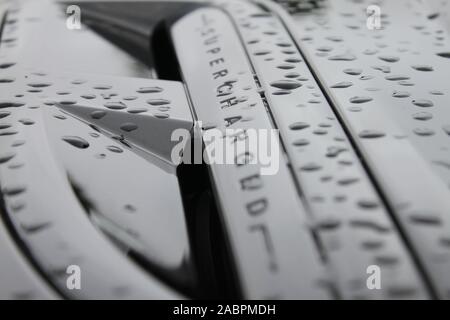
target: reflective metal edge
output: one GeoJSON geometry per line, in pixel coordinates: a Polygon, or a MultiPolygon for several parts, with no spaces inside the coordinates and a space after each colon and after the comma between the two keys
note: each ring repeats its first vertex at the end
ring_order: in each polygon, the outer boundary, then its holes
{"type": "MultiPolygon", "coordinates": [[[[286,166],[282,150],[280,150],[281,160],[279,172],[272,176],[261,176],[259,165],[234,165],[212,164],[210,168],[226,231],[235,260],[244,298],[256,299],[271,298],[299,298],[310,299],[331,297],[328,289],[323,287],[323,268],[319,259],[319,252],[309,230],[307,213],[297,195],[293,180],[286,166]]],[[[212,128],[259,129],[271,129],[272,127],[254,81],[252,71],[235,28],[223,10],[210,8],[198,10],[184,17],[174,25],[171,32],[182,71],[192,102],[198,120],[203,122],[203,128],[207,131],[212,128]]],[[[228,144],[230,139],[224,139],[228,144]]]]}
{"type": "MultiPolygon", "coordinates": [[[[4,41],[0,47],[1,75],[2,79],[8,79],[0,84],[3,88],[1,94],[2,127],[0,134],[2,149],[0,172],[2,193],[7,211],[5,214],[11,222],[11,226],[24,245],[26,253],[65,297],[88,299],[175,299],[183,297],[158,279],[139,267],[128,257],[124,254],[92,224],[80,202],[72,189],[66,172],[58,158],[54,156],[55,140],[74,149],[83,150],[83,140],[73,141],[73,146],[53,134],[57,126],[47,126],[54,121],[63,121],[64,118],[57,118],[53,112],[57,112],[52,98],[58,101],[66,88],[61,88],[57,97],[45,94],[46,88],[51,87],[38,65],[28,64],[23,69],[17,55],[23,47],[26,37],[22,38],[21,28],[26,24],[24,19],[28,19],[30,29],[37,21],[35,3],[29,2],[22,8],[16,8],[7,15],[15,23],[7,24],[5,36],[14,36],[14,41],[4,41]],[[81,290],[73,290],[67,286],[68,277],[67,268],[71,265],[80,266],[81,276],[81,290]]],[[[87,137],[94,129],[73,118],[65,120],[73,123],[64,129],[76,132],[84,131],[82,135],[87,137]]],[[[102,141],[103,147],[107,143],[119,148],[120,142],[114,142],[105,137],[96,136],[102,141]]],[[[145,86],[163,85],[161,81],[147,80],[139,80],[145,86]]],[[[77,85],[78,80],[68,78],[68,87],[77,85]]]]}
{"type": "MultiPolygon", "coordinates": [[[[382,109],[374,105],[366,110],[367,114],[352,120],[352,112],[343,108],[344,101],[348,101],[349,97],[355,96],[354,92],[346,92],[335,90],[331,87],[336,81],[326,59],[319,62],[301,40],[308,35],[301,34],[297,23],[303,21],[301,16],[294,19],[278,5],[268,0],[255,0],[262,5],[278,15],[294,38],[295,42],[310,65],[318,81],[323,84],[323,89],[335,108],[344,125],[350,132],[368,167],[372,172],[392,210],[425,273],[435,295],[442,299],[450,299],[450,278],[446,275],[450,269],[450,253],[447,245],[450,232],[450,192],[448,186],[441,178],[450,176],[448,170],[442,169],[439,174],[417,149],[417,145],[410,140],[406,131],[382,109]],[[374,132],[383,132],[381,138],[364,138],[360,136],[369,128],[378,128],[374,132]]],[[[415,3],[415,10],[405,1],[384,2],[383,11],[388,12],[398,12],[403,17],[395,21],[401,25],[410,18],[405,15],[409,13],[413,20],[418,19],[422,22],[432,23],[426,16],[421,3],[415,3]]],[[[357,5],[333,1],[333,5],[338,6],[343,10],[359,11],[362,15],[365,11],[366,2],[362,2],[357,5]]],[[[428,87],[430,83],[439,84],[434,80],[422,74],[417,75],[416,80],[422,76],[422,83],[428,87]]],[[[449,119],[448,108],[439,108],[441,115],[437,118],[441,121],[449,119]]],[[[438,134],[429,136],[441,141],[445,134],[441,125],[438,134]]],[[[439,100],[441,105],[448,105],[445,95],[433,96],[439,100]]],[[[422,147],[439,147],[440,143],[431,143],[421,142],[422,147]]],[[[445,80],[446,69],[441,61],[440,66],[441,78],[445,80]]],[[[415,25],[409,27],[421,31],[420,22],[416,21],[415,25]]],[[[415,96],[420,98],[420,94],[427,91],[423,86],[415,96]]],[[[398,31],[404,35],[406,31],[402,25],[398,31]]],[[[400,88],[410,84],[400,82],[400,88]]],[[[395,82],[385,86],[391,89],[395,82]]],[[[420,107],[416,107],[416,112],[422,111],[420,107]]],[[[402,66],[402,70],[412,66],[402,66]]],[[[346,51],[345,45],[341,50],[346,51]]],[[[442,37],[443,42],[447,38],[442,37]]]]}
{"type": "MultiPolygon", "coordinates": [[[[20,250],[9,233],[2,218],[0,218],[0,300],[7,299],[57,299],[58,295],[54,292],[36,272],[33,267],[20,252],[20,250]]],[[[11,3],[6,1],[0,4],[0,25],[4,23],[3,18],[5,18],[6,11],[10,8],[11,3]]]]}
{"type": "Polygon", "coordinates": [[[339,122],[317,84],[287,31],[276,16],[249,2],[237,0],[223,2],[224,6],[235,20],[264,91],[270,109],[281,132],[289,158],[292,163],[295,175],[312,211],[314,224],[324,244],[325,252],[334,275],[332,279],[335,283],[340,297],[347,299],[422,299],[427,297],[427,292],[411,257],[389,215],[339,122]],[[369,290],[366,284],[368,267],[379,264],[383,279],[382,290],[369,290]]]}

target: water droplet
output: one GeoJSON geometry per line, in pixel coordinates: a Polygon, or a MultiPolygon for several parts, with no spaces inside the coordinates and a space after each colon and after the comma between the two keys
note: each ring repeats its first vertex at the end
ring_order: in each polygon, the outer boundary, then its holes
{"type": "Polygon", "coordinates": [[[0,108],[5,108],[16,107],[20,107],[25,105],[24,103],[11,101],[0,101],[0,108]]]}
{"type": "Polygon", "coordinates": [[[147,100],[147,103],[153,106],[158,106],[170,104],[170,101],[165,99],[151,99],[147,100]]]}
{"type": "Polygon", "coordinates": [[[287,95],[291,93],[291,91],[285,90],[278,90],[280,91],[276,91],[271,94],[278,96],[283,95],[287,95]]]}
{"type": "Polygon", "coordinates": [[[353,165],[353,161],[349,160],[340,160],[337,162],[341,165],[346,166],[351,166],[353,165]]]}
{"type": "Polygon", "coordinates": [[[285,59],[285,62],[290,63],[298,63],[302,62],[302,60],[298,58],[289,58],[285,59]]]}
{"type": "Polygon", "coordinates": [[[392,63],[396,62],[400,60],[399,57],[393,56],[379,56],[378,58],[383,61],[387,62],[392,63]]]}
{"type": "Polygon", "coordinates": [[[300,170],[304,171],[308,171],[309,172],[321,170],[323,168],[319,164],[311,162],[312,163],[309,163],[300,167],[300,170]]]}
{"type": "Polygon", "coordinates": [[[356,96],[351,98],[348,100],[352,103],[360,104],[363,103],[369,102],[373,100],[373,99],[369,97],[360,96],[356,96]]]}
{"type": "Polygon", "coordinates": [[[15,65],[16,64],[12,62],[8,62],[6,63],[1,63],[0,65],[0,69],[5,69],[11,67],[15,65]]]}
{"type": "Polygon", "coordinates": [[[421,99],[417,99],[419,100],[413,100],[412,103],[417,106],[425,108],[432,107],[434,106],[433,102],[429,100],[421,99]]]}
{"type": "Polygon", "coordinates": [[[11,113],[8,111],[1,111],[0,114],[0,119],[2,119],[10,115],[11,113]]]}
{"type": "Polygon", "coordinates": [[[159,119],[165,119],[169,118],[169,115],[166,113],[155,113],[154,116],[159,119]]]}
{"type": "Polygon", "coordinates": [[[386,76],[385,79],[391,81],[392,81],[409,80],[410,78],[410,77],[402,75],[388,75],[390,76],[386,76]]]}
{"type": "Polygon", "coordinates": [[[123,153],[123,149],[120,148],[116,146],[108,146],[107,149],[112,152],[115,153],[123,153]]]}
{"type": "Polygon", "coordinates": [[[158,108],[159,111],[164,112],[168,112],[171,108],[168,106],[162,106],[158,108]]]}
{"type": "Polygon", "coordinates": [[[113,93],[103,93],[100,95],[104,98],[102,99],[108,100],[112,98],[113,97],[117,96],[119,94],[113,93]]]}
{"type": "Polygon", "coordinates": [[[17,38],[5,38],[0,41],[3,43],[12,43],[17,41],[17,38]]]}
{"type": "Polygon", "coordinates": [[[437,53],[438,56],[445,58],[450,58],[450,52],[440,52],[442,53],[437,53]]]}
{"type": "Polygon", "coordinates": [[[285,48],[288,47],[292,47],[292,44],[287,42],[280,42],[276,44],[277,46],[285,48]]]}
{"type": "Polygon", "coordinates": [[[356,60],[356,56],[352,54],[346,53],[348,54],[344,54],[332,56],[328,58],[328,60],[337,61],[351,61],[356,60]]]}
{"type": "Polygon", "coordinates": [[[16,156],[16,154],[12,152],[7,152],[9,153],[1,154],[0,155],[0,164],[3,164],[9,161],[16,156]]]}
{"type": "Polygon", "coordinates": [[[294,65],[290,64],[280,64],[282,65],[278,65],[277,68],[285,70],[294,69],[295,67],[294,65]]]}
{"type": "Polygon", "coordinates": [[[339,36],[328,36],[324,39],[326,39],[333,42],[342,42],[343,40],[343,38],[339,36]]]}
{"type": "Polygon", "coordinates": [[[13,125],[5,123],[1,123],[0,126],[0,130],[6,129],[11,127],[13,125]]]}
{"type": "Polygon", "coordinates": [[[366,220],[359,220],[355,219],[350,221],[350,225],[353,227],[357,228],[361,228],[373,230],[380,233],[386,233],[390,231],[390,229],[389,228],[376,223],[377,222],[366,220]]]}
{"type": "Polygon", "coordinates": [[[137,90],[137,93],[147,94],[150,93],[159,93],[165,91],[162,88],[158,87],[142,87],[137,90]]]}
{"type": "Polygon", "coordinates": [[[3,194],[7,196],[11,196],[11,197],[19,195],[25,192],[26,191],[26,187],[21,185],[18,185],[14,186],[9,186],[2,189],[3,194]]]}
{"type": "Polygon", "coordinates": [[[349,107],[348,110],[352,112],[358,112],[362,111],[362,108],[357,106],[351,106],[353,107],[349,107]]]}
{"type": "Polygon", "coordinates": [[[434,12],[436,13],[432,13],[428,15],[427,14],[427,18],[430,20],[437,19],[435,18],[439,17],[440,13],[438,12],[434,12]]]}
{"type": "Polygon", "coordinates": [[[325,52],[329,52],[333,50],[333,48],[329,46],[320,46],[322,47],[318,47],[317,50],[318,51],[325,52]]]}
{"type": "Polygon", "coordinates": [[[391,266],[396,264],[399,263],[399,259],[397,257],[393,256],[382,255],[384,256],[379,256],[375,258],[375,261],[377,265],[384,266],[391,266]]]}
{"type": "Polygon", "coordinates": [[[90,115],[92,119],[97,119],[97,120],[102,118],[107,115],[107,112],[105,111],[93,111],[90,115]]]}
{"type": "Polygon", "coordinates": [[[134,208],[134,206],[130,204],[126,204],[124,207],[125,211],[129,212],[130,213],[135,213],[137,210],[135,206],[134,208]]]}
{"type": "Polygon", "coordinates": [[[417,120],[425,121],[429,120],[433,118],[432,114],[427,112],[418,112],[413,115],[413,118],[417,120]]]}
{"type": "Polygon", "coordinates": [[[441,218],[437,215],[431,212],[415,212],[410,215],[410,219],[412,223],[418,224],[422,224],[432,226],[438,226],[442,224],[442,222],[441,218]]]}
{"type": "Polygon", "coordinates": [[[46,73],[39,71],[41,72],[33,72],[31,73],[32,75],[41,76],[41,77],[46,76],[46,73]]]}
{"type": "Polygon", "coordinates": [[[357,204],[358,204],[358,206],[364,209],[375,209],[379,207],[379,203],[376,201],[364,199],[365,200],[359,200],[357,204]]]}
{"type": "Polygon", "coordinates": [[[33,125],[35,122],[33,120],[29,119],[20,119],[19,122],[20,122],[24,125],[33,125]]]}
{"type": "Polygon", "coordinates": [[[42,88],[51,86],[51,83],[37,82],[33,83],[28,83],[28,86],[35,88],[42,88]]]}
{"type": "Polygon", "coordinates": [[[11,83],[15,81],[15,78],[9,77],[7,78],[0,78],[0,83],[11,83]]]}
{"type": "Polygon", "coordinates": [[[363,241],[361,245],[366,250],[376,250],[381,249],[384,245],[385,244],[381,241],[371,240],[366,240],[368,241],[363,241]]]}
{"type": "Polygon", "coordinates": [[[330,218],[323,219],[317,223],[316,227],[322,231],[330,230],[334,230],[340,227],[341,223],[342,222],[337,219],[333,218],[329,217],[330,218]]]}
{"type": "Polygon", "coordinates": [[[18,141],[14,141],[11,145],[13,147],[17,147],[21,146],[25,144],[25,141],[23,140],[16,140],[18,141]]]}
{"type": "Polygon", "coordinates": [[[264,31],[263,34],[270,35],[277,35],[278,33],[278,32],[271,30],[267,31],[264,31]]]}
{"type": "Polygon", "coordinates": [[[328,134],[328,131],[324,129],[317,129],[313,131],[313,134],[318,135],[324,135],[328,134]]]}
{"type": "Polygon", "coordinates": [[[404,86],[414,86],[414,83],[411,82],[406,80],[401,80],[403,81],[399,81],[398,84],[404,86]]]}
{"type": "Polygon", "coordinates": [[[307,128],[311,126],[307,123],[303,122],[297,122],[292,124],[288,127],[292,130],[302,130],[307,128]]]}
{"type": "Polygon", "coordinates": [[[410,93],[403,91],[394,91],[392,96],[398,98],[405,98],[410,97],[410,93]]]}
{"type": "Polygon", "coordinates": [[[76,136],[64,136],[62,139],[73,146],[81,149],[85,149],[89,147],[89,143],[84,139],[76,136]]]}
{"type": "Polygon", "coordinates": [[[144,108],[130,108],[132,109],[128,109],[127,112],[133,114],[138,114],[143,113],[148,111],[148,109],[144,108]]]}
{"type": "Polygon", "coordinates": [[[231,116],[229,117],[228,117],[224,119],[226,123],[227,128],[228,127],[241,120],[242,118],[242,116],[231,116]]]}
{"type": "Polygon", "coordinates": [[[415,134],[419,135],[420,136],[431,136],[435,134],[436,133],[432,130],[428,128],[424,128],[423,127],[419,128],[416,128],[413,130],[415,134]]]}
{"type": "Polygon", "coordinates": [[[300,74],[299,74],[295,72],[292,72],[285,75],[286,78],[296,78],[300,77],[300,74]]]}
{"type": "Polygon", "coordinates": [[[32,93],[39,93],[43,91],[40,89],[29,89],[31,90],[27,90],[27,92],[32,93]]]}
{"type": "Polygon", "coordinates": [[[35,224],[27,225],[22,224],[21,227],[26,233],[31,234],[40,232],[50,227],[51,225],[51,223],[39,223],[35,224]]]}
{"type": "Polygon", "coordinates": [[[350,75],[360,75],[362,73],[362,69],[356,69],[351,68],[347,69],[344,69],[343,72],[350,75]]]}
{"type": "Polygon", "coordinates": [[[10,206],[11,210],[15,212],[18,212],[22,210],[26,207],[26,204],[22,201],[16,201],[18,202],[11,203],[10,206]]]}
{"type": "Polygon", "coordinates": [[[291,80],[280,80],[278,81],[272,82],[270,85],[273,87],[280,89],[287,90],[292,90],[301,87],[302,85],[301,83],[291,80]]]}
{"type": "Polygon", "coordinates": [[[330,87],[332,88],[347,88],[352,86],[353,84],[352,82],[348,82],[344,81],[345,82],[340,82],[335,84],[330,87]]]}
{"type": "Polygon", "coordinates": [[[343,178],[338,180],[337,183],[342,186],[346,186],[354,184],[360,181],[360,179],[359,178],[347,177],[348,178],[343,178]]]}
{"type": "Polygon", "coordinates": [[[427,72],[433,71],[433,67],[428,65],[413,65],[412,68],[418,71],[422,71],[427,72]]]}
{"type": "Polygon", "coordinates": [[[359,133],[359,137],[362,138],[367,139],[371,139],[380,138],[385,136],[385,133],[377,130],[363,130],[363,131],[359,133]]]}
{"type": "Polygon", "coordinates": [[[112,88],[112,86],[106,85],[97,85],[93,87],[94,89],[101,90],[108,90],[112,88]]]}
{"type": "Polygon", "coordinates": [[[127,132],[130,132],[135,130],[139,128],[138,127],[136,124],[132,123],[126,123],[122,125],[121,125],[120,129],[127,132]]]}
{"type": "Polygon", "coordinates": [[[391,68],[388,66],[373,66],[372,68],[376,70],[380,71],[384,73],[389,73],[391,72],[391,68]]]}
{"type": "Polygon", "coordinates": [[[128,101],[132,101],[137,99],[137,97],[135,96],[127,96],[122,98],[124,99],[122,100],[128,101]]]}
{"type": "Polygon", "coordinates": [[[297,139],[299,140],[295,140],[293,143],[294,146],[304,146],[309,145],[310,142],[308,140],[304,139],[297,139]]]}
{"type": "Polygon", "coordinates": [[[80,96],[83,97],[81,98],[87,99],[89,100],[97,98],[96,97],[96,95],[92,94],[85,94],[80,96]]]}
{"type": "Polygon", "coordinates": [[[0,136],[9,136],[14,135],[18,133],[17,131],[3,131],[5,132],[0,132],[0,136]]]}
{"type": "Polygon", "coordinates": [[[270,54],[272,52],[269,50],[261,50],[254,52],[254,55],[257,56],[262,56],[270,54]]]}
{"type": "Polygon", "coordinates": [[[77,103],[77,101],[75,100],[64,100],[57,102],[61,105],[73,105],[77,103]]]}
{"type": "Polygon", "coordinates": [[[354,30],[359,30],[360,28],[360,26],[358,25],[347,25],[347,28],[354,30]]]}
{"type": "Polygon", "coordinates": [[[330,158],[334,158],[337,157],[343,152],[347,151],[347,149],[345,148],[333,146],[327,148],[326,157],[330,158]]]}
{"type": "Polygon", "coordinates": [[[126,108],[127,107],[126,104],[120,101],[117,101],[113,102],[108,102],[104,104],[105,107],[112,110],[121,110],[126,108]]]}

